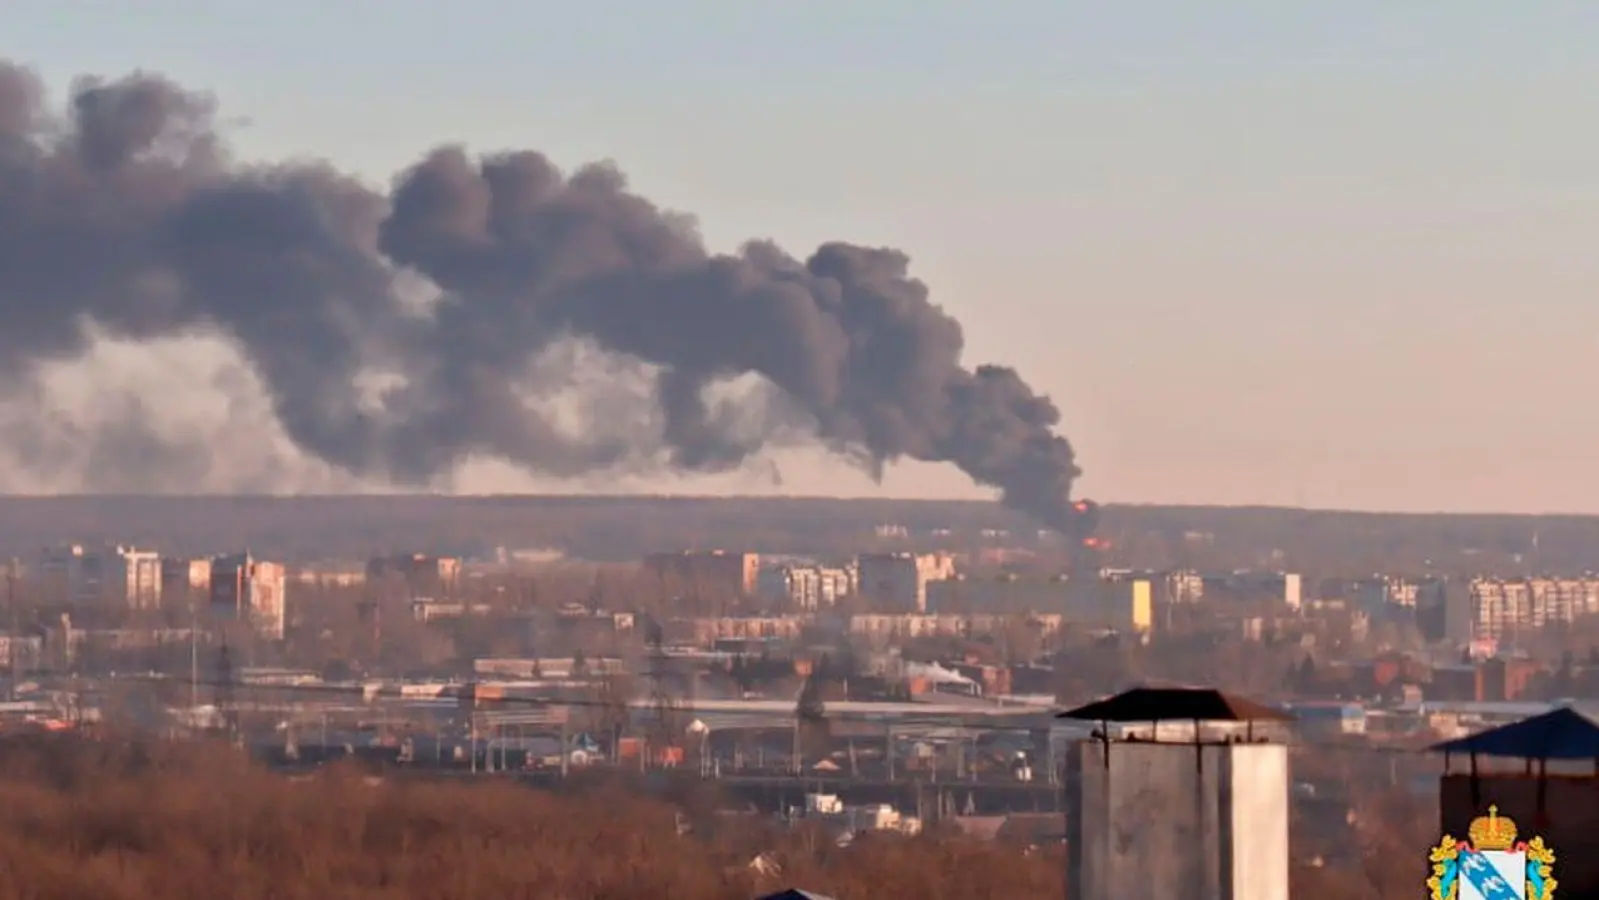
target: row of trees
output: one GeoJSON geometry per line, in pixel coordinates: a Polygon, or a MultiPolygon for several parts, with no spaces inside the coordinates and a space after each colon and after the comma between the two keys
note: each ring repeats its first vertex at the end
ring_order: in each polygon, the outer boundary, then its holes
{"type": "MultiPolygon", "coordinates": [[[[917,838],[867,838],[841,849],[826,837],[745,815],[717,812],[723,805],[703,790],[649,800],[620,781],[573,781],[558,794],[496,784],[388,782],[352,769],[332,769],[293,781],[253,768],[227,747],[30,736],[0,740],[0,900],[209,900],[219,895],[246,900],[480,900],[484,897],[577,900],[696,897],[708,900],[747,900],[792,884],[842,899],[1058,900],[1063,894],[1064,860],[1058,846],[1034,851],[967,839],[939,828],[917,838]]],[[[1432,812],[1404,793],[1383,789],[1367,759],[1295,759],[1296,771],[1349,780],[1353,814],[1316,826],[1295,810],[1293,894],[1336,900],[1378,900],[1419,890],[1423,859],[1413,850],[1437,839],[1432,812]]]]}
{"type": "Polygon", "coordinates": [[[1055,900],[1061,896],[1061,859],[948,836],[858,841],[846,849],[801,833],[782,832],[742,815],[729,826],[715,814],[691,815],[610,784],[578,785],[568,794],[541,793],[515,787],[382,783],[356,772],[332,770],[295,783],[252,769],[224,750],[196,746],[60,742],[0,747],[0,900],[214,900],[367,900],[508,898],[586,900],[684,897],[743,900],[793,884],[839,897],[1055,900]]]}
{"type": "MultiPolygon", "coordinates": [[[[0,497],[0,546],[7,554],[28,553],[67,534],[85,542],[143,542],[173,553],[203,553],[245,545],[271,557],[295,560],[335,557],[354,561],[390,549],[412,547],[450,553],[481,553],[499,546],[514,548],[551,547],[593,559],[630,560],[650,551],[719,546],[774,552],[853,553],[876,544],[874,525],[903,524],[915,541],[929,547],[934,529],[950,529],[956,548],[986,529],[1007,530],[1018,544],[1031,544],[1037,525],[993,502],[793,498],[549,497],[460,498],[429,496],[307,497],[168,497],[0,497]]],[[[1269,567],[1332,575],[1378,571],[1455,573],[1580,570],[1593,565],[1591,548],[1599,543],[1599,517],[1375,514],[1264,508],[1109,506],[1102,508],[1099,533],[1110,540],[1109,562],[1119,565],[1214,568],[1269,567]]]]}

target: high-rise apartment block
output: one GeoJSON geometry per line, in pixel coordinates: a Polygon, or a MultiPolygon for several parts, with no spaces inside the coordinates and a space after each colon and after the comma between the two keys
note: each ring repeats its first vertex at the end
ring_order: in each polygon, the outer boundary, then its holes
{"type": "Polygon", "coordinates": [[[275,641],[283,638],[286,622],[285,588],[286,584],[285,568],[280,563],[257,560],[248,553],[216,557],[212,562],[210,584],[210,608],[219,616],[249,623],[262,636],[275,641]]]}
{"type": "Polygon", "coordinates": [[[762,568],[759,577],[759,592],[764,597],[781,601],[792,609],[810,611],[828,608],[854,592],[855,574],[853,568],[833,567],[810,563],[787,563],[762,568]]]}
{"type": "Polygon", "coordinates": [[[857,560],[858,593],[875,610],[885,612],[925,612],[927,608],[927,583],[955,578],[956,574],[953,558],[947,553],[920,554],[900,552],[861,555],[857,560]]]}
{"type": "Polygon", "coordinates": [[[1473,579],[1466,588],[1472,638],[1498,638],[1522,629],[1539,629],[1549,624],[1568,623],[1581,616],[1599,612],[1599,577],[1570,578],[1536,577],[1524,579],[1473,579]]]}
{"type": "Polygon", "coordinates": [[[161,578],[163,595],[169,600],[191,598],[205,598],[209,593],[211,577],[211,560],[207,558],[195,558],[169,557],[161,561],[161,578]]]}
{"type": "Polygon", "coordinates": [[[161,560],[156,552],[124,546],[93,548],[78,543],[44,549],[39,557],[35,576],[45,595],[53,601],[76,605],[114,604],[136,609],[156,608],[161,602],[161,560]]]}
{"type": "Polygon", "coordinates": [[[405,553],[387,556],[375,557],[367,563],[366,576],[369,583],[381,582],[386,579],[397,578],[405,584],[413,596],[434,596],[452,594],[457,586],[461,569],[461,561],[458,557],[438,556],[420,553],[405,553]]]}
{"type": "Polygon", "coordinates": [[[645,571],[658,578],[671,590],[679,592],[705,592],[747,596],[754,596],[759,590],[760,558],[756,553],[714,550],[649,554],[643,564],[645,571]]]}

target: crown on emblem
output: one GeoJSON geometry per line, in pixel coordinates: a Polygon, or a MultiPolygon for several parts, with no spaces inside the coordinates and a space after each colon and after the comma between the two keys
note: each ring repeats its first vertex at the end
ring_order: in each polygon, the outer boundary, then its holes
{"type": "Polygon", "coordinates": [[[1470,823],[1468,833],[1472,846],[1479,851],[1491,851],[1508,850],[1514,845],[1517,835],[1517,826],[1511,818],[1497,815],[1497,805],[1489,805],[1487,817],[1478,817],[1470,823]]]}

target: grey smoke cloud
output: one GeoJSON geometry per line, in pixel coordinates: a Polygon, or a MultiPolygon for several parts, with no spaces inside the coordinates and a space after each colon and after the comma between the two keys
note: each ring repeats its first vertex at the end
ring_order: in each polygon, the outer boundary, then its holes
{"type": "MultiPolygon", "coordinates": [[[[295,446],[340,473],[404,485],[434,484],[471,458],[498,457],[536,474],[575,478],[613,471],[719,472],[748,467],[766,447],[811,441],[872,472],[900,458],[950,463],[1050,527],[1073,532],[1091,524],[1069,501],[1077,466],[1054,405],[1007,367],[963,365],[961,326],[934,303],[900,251],[829,242],[802,260],[767,242],[752,242],[733,255],[707,252],[691,219],[660,209],[632,191],[615,166],[593,164],[566,175],[536,151],[475,156],[456,146],[436,149],[397,177],[386,194],[321,164],[244,165],[231,160],[216,128],[214,101],[150,73],[77,83],[63,112],[50,109],[38,79],[25,68],[0,63],[0,391],[22,392],[39,366],[84,355],[93,330],[121,340],[148,341],[209,329],[236,343],[270,396],[271,412],[295,446]],[[576,380],[578,366],[613,387],[586,390],[586,422],[573,426],[540,401],[576,380]],[[729,397],[719,386],[753,374],[762,384],[729,397]],[[439,296],[417,303],[417,281],[436,287],[439,296]]],[[[132,407],[105,429],[125,456],[96,454],[95,466],[157,480],[168,459],[193,467],[183,443],[150,432],[132,407]]]]}

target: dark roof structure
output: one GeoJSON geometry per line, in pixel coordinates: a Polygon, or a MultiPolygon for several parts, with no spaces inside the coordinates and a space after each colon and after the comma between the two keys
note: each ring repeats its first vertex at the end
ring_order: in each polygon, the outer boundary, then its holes
{"type": "Polygon", "coordinates": [[[1527,719],[1435,745],[1429,749],[1436,752],[1543,760],[1599,760],[1599,723],[1587,715],[1569,707],[1562,707],[1527,719]]]}
{"type": "Polygon", "coordinates": [[[1058,718],[1125,723],[1134,723],[1182,720],[1243,722],[1264,721],[1292,722],[1293,716],[1283,711],[1212,688],[1174,687],[1138,687],[1099,701],[1058,714],[1058,718]]]}
{"type": "Polygon", "coordinates": [[[833,898],[803,890],[792,888],[758,898],[758,900],[833,900],[833,898]]]}

